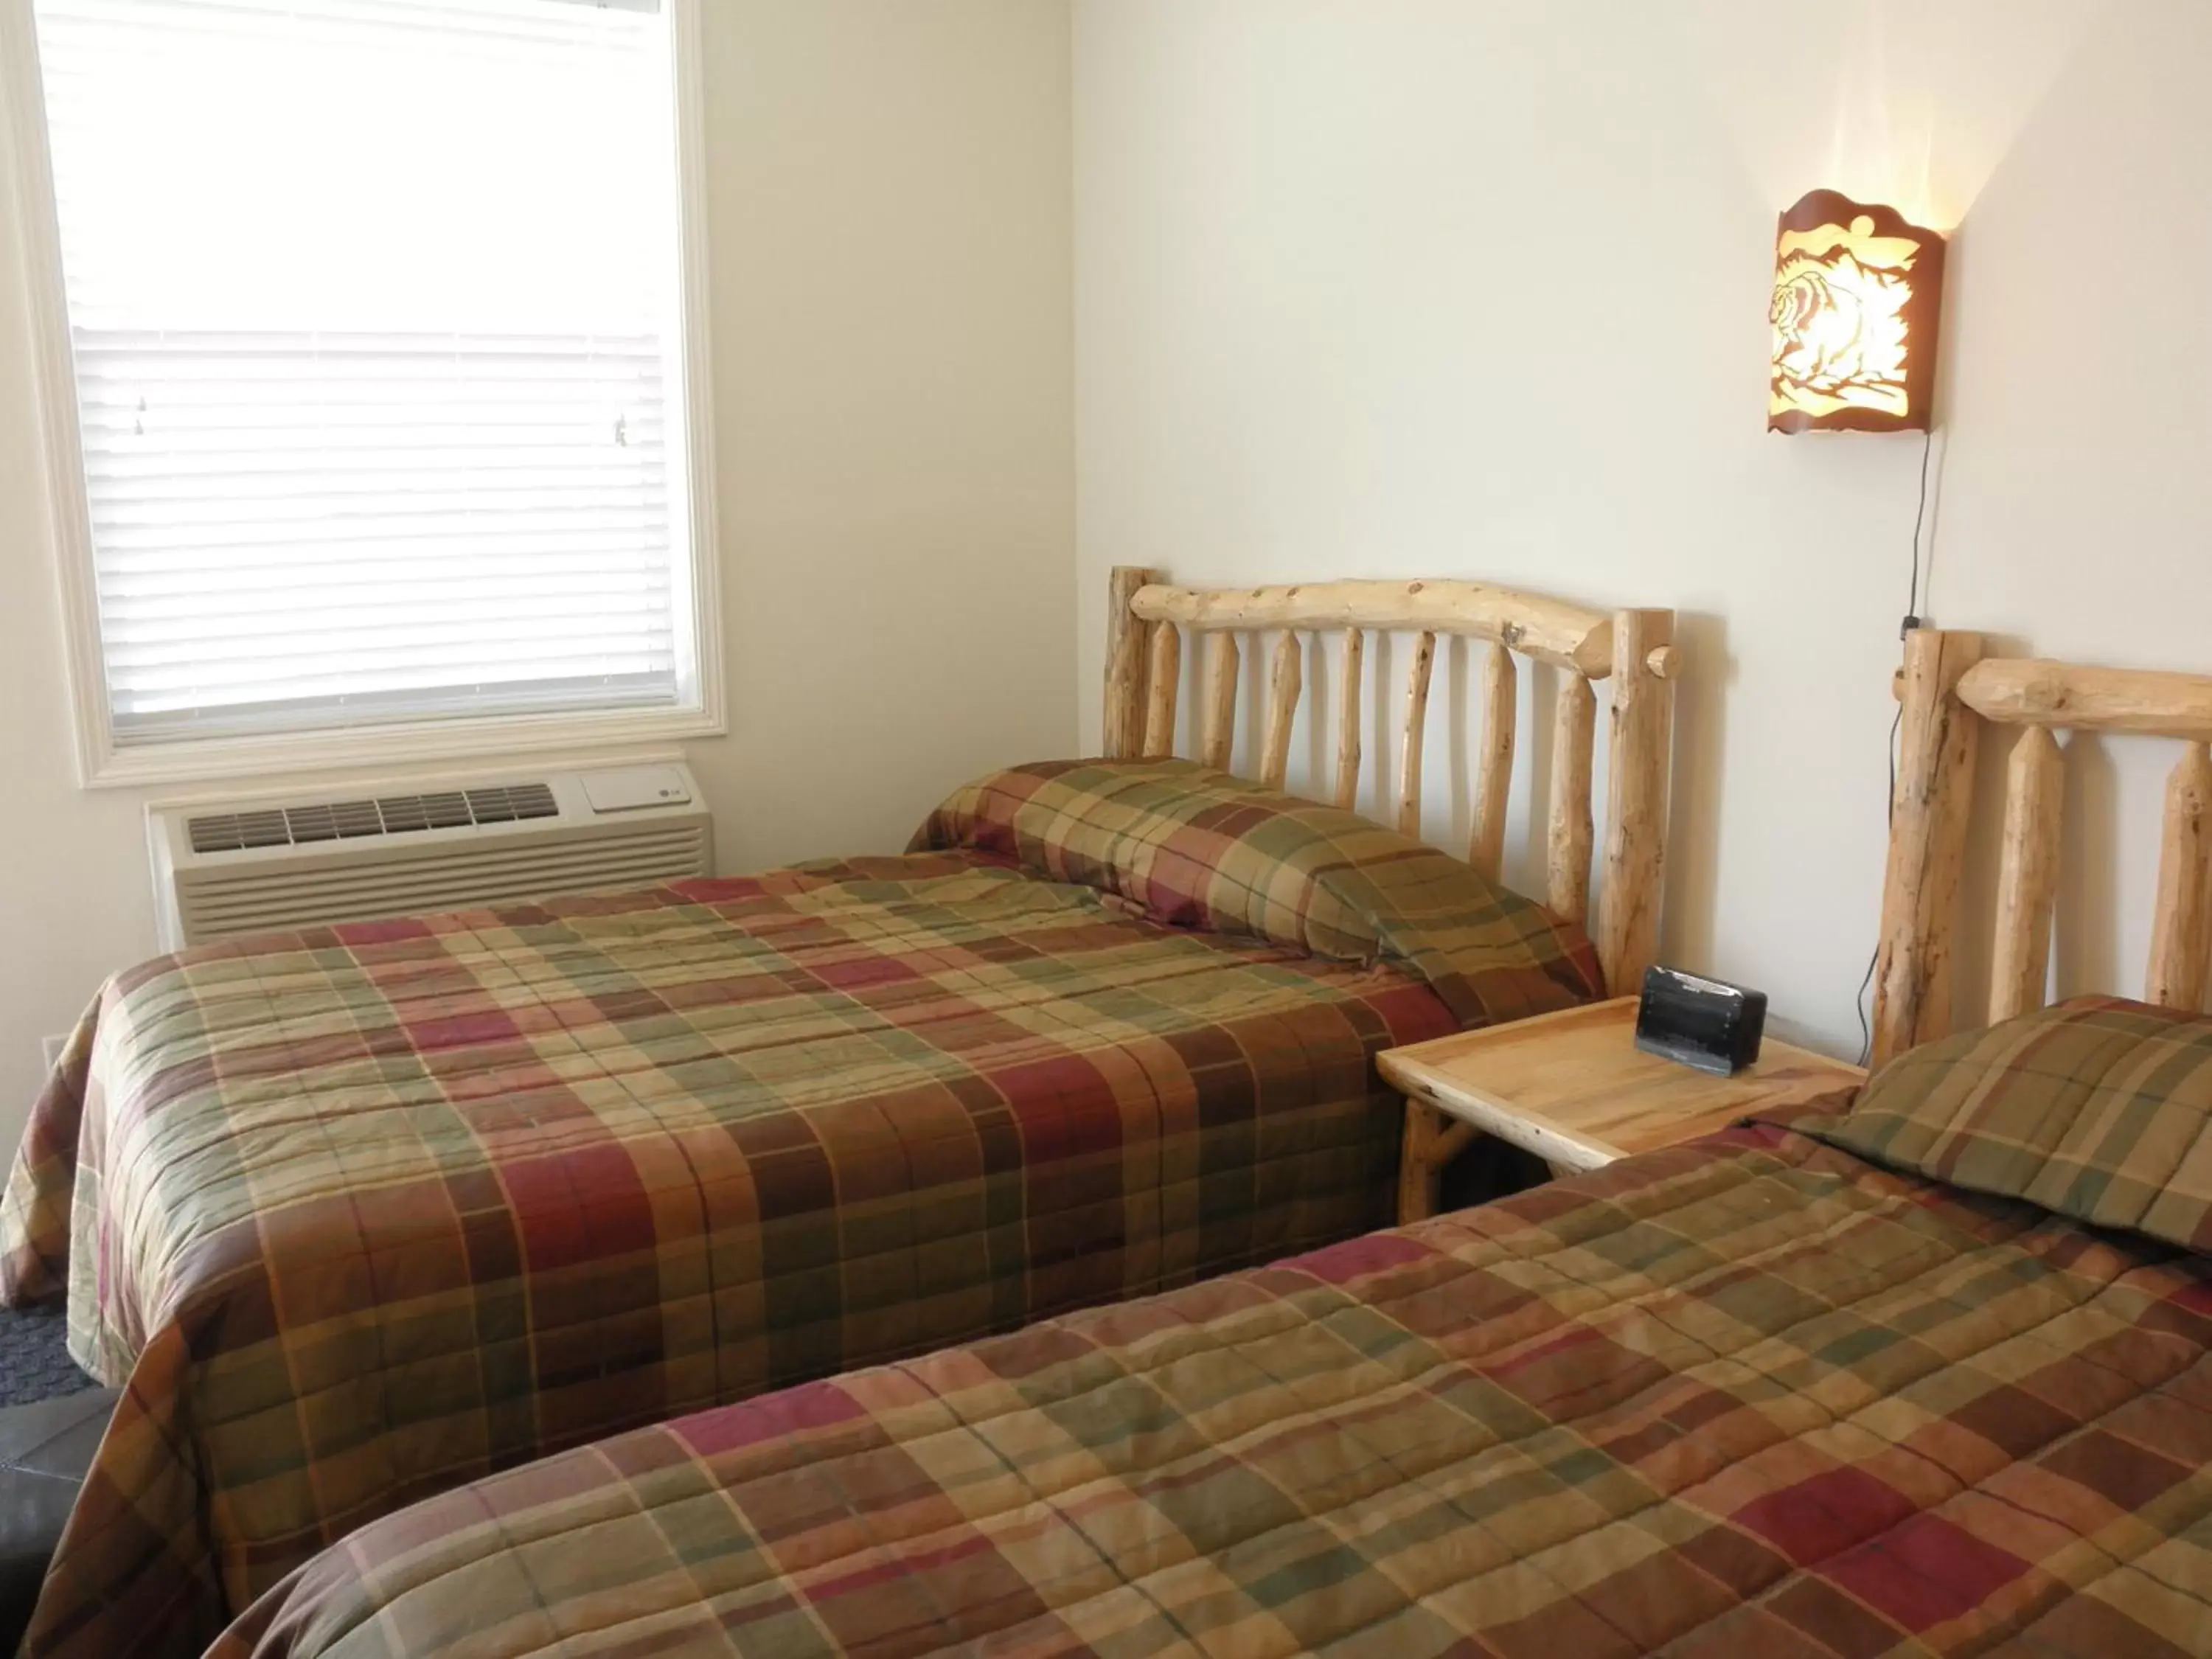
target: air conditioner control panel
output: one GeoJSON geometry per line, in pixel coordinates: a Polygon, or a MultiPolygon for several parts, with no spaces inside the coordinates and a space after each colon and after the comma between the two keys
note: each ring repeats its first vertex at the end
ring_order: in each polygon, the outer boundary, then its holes
{"type": "Polygon", "coordinates": [[[674,766],[641,766],[582,772],[578,775],[586,799],[595,814],[604,815],[653,808],[690,805],[693,796],[684,772],[674,766]]]}

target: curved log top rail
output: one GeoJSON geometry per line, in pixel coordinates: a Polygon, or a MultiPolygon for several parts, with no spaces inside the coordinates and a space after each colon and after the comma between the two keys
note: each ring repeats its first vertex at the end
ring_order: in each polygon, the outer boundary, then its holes
{"type": "Polygon", "coordinates": [[[1986,726],[2021,727],[2008,759],[1996,902],[1996,929],[1987,1017],[1991,1024],[2044,1006],[2063,826],[2063,757],[2052,732],[2063,728],[2179,738],[2185,745],[2166,789],[2151,951],[2142,995],[2152,1004],[2203,1011],[2212,960],[2212,677],[2092,667],[2037,659],[1987,658],[1981,635],[1925,629],[1910,634],[1897,688],[1904,704],[1876,975],[1873,1055],[1875,1064],[1952,1030],[1954,938],[1977,752],[1986,726]]]}
{"type": "Polygon", "coordinates": [[[1990,659],[1979,661],[1964,673],[1958,687],[1959,699],[1986,720],[2000,723],[2172,737],[2198,742],[2212,741],[2212,677],[2172,672],[2087,667],[2047,660],[1990,659]]]}
{"type": "Polygon", "coordinates": [[[1140,587],[1131,601],[1136,617],[1148,623],[1169,622],[1194,631],[1287,629],[1331,631],[1353,629],[1456,635],[1489,640],[1540,661],[1601,679],[1612,672],[1613,620],[1609,615],[1552,599],[1462,580],[1353,580],[1237,590],[1199,591],[1161,585],[1140,587]]]}
{"type": "Polygon", "coordinates": [[[1413,635],[1401,691],[1378,685],[1376,696],[1397,699],[1400,738],[1389,820],[1407,835],[1420,835],[1427,707],[1438,637],[1459,636],[1491,643],[1479,673],[1485,706],[1469,770],[1476,784],[1468,860],[1494,878],[1504,863],[1518,705],[1516,653],[1562,671],[1544,839],[1548,905],[1576,922],[1586,922],[1592,881],[1595,681],[1609,680],[1613,719],[1600,906],[1592,936],[1611,987],[1632,990],[1656,952],[1672,735],[1672,681],[1680,669],[1670,611],[1624,611],[1612,615],[1559,599],[1460,580],[1353,580],[1201,591],[1164,584],[1158,572],[1124,567],[1111,573],[1104,747],[1114,757],[1175,754],[1187,654],[1194,674],[1192,750],[1206,764],[1226,769],[1235,751],[1240,676],[1247,672],[1267,686],[1264,725],[1250,748],[1255,776],[1272,787],[1285,787],[1306,668],[1304,635],[1340,634],[1334,773],[1327,794],[1346,809],[1358,801],[1362,760],[1362,674],[1368,633],[1413,635]],[[1256,637],[1248,663],[1240,634],[1279,635],[1264,657],[1256,637]]]}

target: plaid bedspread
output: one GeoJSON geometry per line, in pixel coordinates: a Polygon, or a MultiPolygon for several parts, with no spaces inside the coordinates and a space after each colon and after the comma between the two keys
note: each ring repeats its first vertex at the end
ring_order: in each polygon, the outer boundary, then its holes
{"type": "Polygon", "coordinates": [[[257,1605],[215,1650],[216,1659],[398,1659],[465,1650],[471,1658],[988,1654],[1450,1659],[1824,1659],[2000,1653],[2063,1659],[2175,1659],[2212,1653],[2212,1265],[1886,1172],[1783,1129],[1761,1125],[1283,1264],[630,1434],[495,1477],[376,1523],[318,1559],[257,1605]]]}
{"type": "Polygon", "coordinates": [[[97,1659],[195,1653],[252,1597],[354,1526],[468,1480],[618,1430],[1303,1249],[1389,1220],[1399,1116],[1371,1056],[1468,1020],[1567,1005],[1595,988],[1587,943],[1528,903],[1480,887],[1460,865],[1353,820],[1184,766],[1031,768],[933,820],[921,852],[726,880],[233,943],[149,963],[106,986],[39,1106],[0,1210],[0,1280],[14,1302],[68,1292],[72,1353],[125,1393],[47,1578],[27,1650],[97,1659]],[[1085,879],[1050,879],[1048,849],[1091,836],[1121,846],[1085,879]]]}

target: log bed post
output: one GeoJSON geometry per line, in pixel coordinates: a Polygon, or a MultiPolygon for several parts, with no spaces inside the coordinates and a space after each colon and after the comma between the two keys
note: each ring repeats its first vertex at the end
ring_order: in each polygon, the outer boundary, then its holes
{"type": "Polygon", "coordinates": [[[1948,1033],[1954,975],[1953,941],[1981,719],[1956,696],[1960,680],[1984,653],[1981,635],[1923,629],[1906,635],[1897,775],[1875,970],[1872,1057],[1875,1068],[1911,1048],[1948,1033]]]}
{"type": "Polygon", "coordinates": [[[1636,994],[1657,952],[1673,727],[1674,612],[1662,610],[1626,610],[1616,613],[1613,625],[1607,817],[1602,882],[1595,942],[1607,986],[1613,996],[1636,994]]]}
{"type": "Polygon", "coordinates": [[[1102,747],[1109,758],[1135,758],[1144,743],[1145,702],[1148,679],[1146,647],[1149,629],[1132,614],[1132,600],[1139,589],[1160,579],[1164,573],[1148,568],[1116,566],[1110,572],[1102,747]]]}

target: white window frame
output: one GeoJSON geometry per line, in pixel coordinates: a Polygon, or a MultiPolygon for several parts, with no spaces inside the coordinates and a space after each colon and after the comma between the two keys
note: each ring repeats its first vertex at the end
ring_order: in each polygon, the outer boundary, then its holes
{"type": "Polygon", "coordinates": [[[678,175],[681,352],[677,364],[687,437],[690,586],[698,707],[494,714],[118,745],[101,655],[89,501],[32,0],[0,0],[0,93],[15,114],[13,142],[53,537],[65,617],[70,698],[79,781],[87,789],[220,779],[717,736],[726,732],[714,476],[706,202],[702,0],[662,0],[668,9],[678,175]]]}

